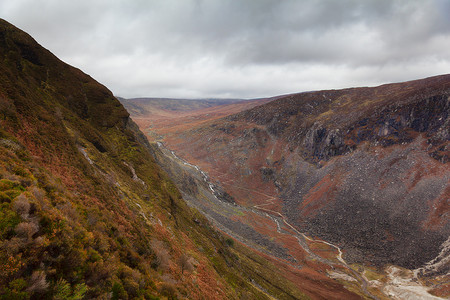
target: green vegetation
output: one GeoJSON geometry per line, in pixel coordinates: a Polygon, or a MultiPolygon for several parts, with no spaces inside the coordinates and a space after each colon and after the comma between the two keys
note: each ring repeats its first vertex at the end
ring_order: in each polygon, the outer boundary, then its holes
{"type": "Polygon", "coordinates": [[[252,284],[252,280],[264,288],[288,299],[301,294],[293,285],[279,283],[276,288],[269,283],[276,269],[254,253],[226,238],[215,230],[204,217],[186,205],[176,187],[154,162],[144,138],[121,105],[108,90],[80,71],[65,64],[41,47],[31,37],[0,19],[0,299],[109,299],[186,299],[266,299],[267,295],[252,284]]]}
{"type": "Polygon", "coordinates": [[[364,270],[364,274],[369,281],[376,280],[383,281],[385,278],[385,274],[379,271],[378,272],[374,270],[370,269],[367,267],[365,267],[364,270]]]}

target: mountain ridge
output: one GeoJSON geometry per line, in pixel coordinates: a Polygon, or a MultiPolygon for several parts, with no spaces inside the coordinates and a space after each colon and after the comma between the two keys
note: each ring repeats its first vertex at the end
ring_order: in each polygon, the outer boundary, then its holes
{"type": "Polygon", "coordinates": [[[307,297],[301,290],[288,282],[269,282],[269,275],[279,272],[270,262],[216,231],[200,213],[186,205],[179,191],[151,155],[151,146],[120,103],[109,90],[81,71],[66,64],[38,44],[32,37],[3,20],[0,20],[0,289],[0,299],[79,299],[86,298],[109,299],[163,299],[167,298],[218,299],[267,299],[275,295],[289,299],[307,297]]]}

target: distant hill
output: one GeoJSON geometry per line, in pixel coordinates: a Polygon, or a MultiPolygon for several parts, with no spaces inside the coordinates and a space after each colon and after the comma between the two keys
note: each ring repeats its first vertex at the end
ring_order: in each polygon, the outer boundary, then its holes
{"type": "Polygon", "coordinates": [[[181,112],[192,111],[217,106],[240,102],[247,100],[241,99],[185,99],[163,98],[133,98],[127,99],[119,97],[118,99],[125,107],[129,111],[133,112],[133,115],[138,116],[142,116],[146,114],[161,110],[168,111],[176,111],[181,112]]]}
{"type": "Polygon", "coordinates": [[[182,132],[188,128],[216,119],[240,112],[271,101],[271,98],[246,100],[242,99],[178,99],[144,98],[128,99],[118,98],[124,106],[132,115],[133,119],[146,134],[150,141],[159,140],[161,135],[165,135],[177,132],[182,132]]]}

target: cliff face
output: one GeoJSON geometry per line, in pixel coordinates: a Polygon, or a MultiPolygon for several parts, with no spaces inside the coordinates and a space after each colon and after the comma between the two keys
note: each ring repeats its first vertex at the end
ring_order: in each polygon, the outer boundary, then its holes
{"type": "MultiPolygon", "coordinates": [[[[39,45],[29,36],[5,21],[0,20],[0,299],[84,298],[153,299],[160,297],[186,297],[192,299],[219,298],[226,299],[267,298],[267,293],[254,286],[263,280],[254,273],[259,268],[272,270],[270,264],[240,245],[234,245],[210,226],[208,221],[196,211],[187,207],[173,183],[155,163],[149,151],[150,146],[122,106],[109,90],[79,70],[64,63],[39,45]]],[[[295,295],[302,295],[297,289],[286,287],[295,295]]],[[[268,286],[266,292],[274,287],[268,286]]]]}
{"type": "Polygon", "coordinates": [[[283,214],[299,229],[342,246],[345,251],[345,257],[351,261],[374,263],[380,266],[391,263],[410,268],[419,267],[436,257],[450,234],[449,214],[450,184],[449,160],[450,156],[449,116],[450,112],[450,74],[409,82],[385,85],[377,87],[311,92],[284,96],[267,104],[253,108],[166,139],[167,145],[183,158],[200,166],[242,205],[266,205],[283,214]],[[257,192],[277,199],[266,202],[257,192]]]}
{"type": "Polygon", "coordinates": [[[345,154],[353,150],[364,141],[369,141],[373,145],[388,146],[398,144],[410,143],[419,133],[424,133],[430,146],[429,154],[444,163],[449,161],[449,150],[447,142],[450,138],[449,133],[449,75],[435,77],[401,84],[394,84],[386,85],[375,88],[360,88],[304,93],[285,97],[266,105],[231,116],[228,120],[237,121],[242,120],[264,126],[270,134],[282,138],[303,150],[303,157],[312,161],[328,160],[333,156],[345,154]]]}

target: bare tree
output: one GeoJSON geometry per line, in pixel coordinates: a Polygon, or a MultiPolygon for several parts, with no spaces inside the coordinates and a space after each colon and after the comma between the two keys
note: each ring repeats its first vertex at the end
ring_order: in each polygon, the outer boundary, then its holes
{"type": "Polygon", "coordinates": [[[165,269],[169,267],[170,256],[168,251],[164,245],[163,242],[155,239],[154,238],[151,242],[151,247],[155,254],[155,258],[153,262],[153,264],[156,268],[160,268],[165,269]]]}
{"type": "Polygon", "coordinates": [[[20,194],[16,199],[13,204],[14,209],[22,218],[27,219],[29,215],[30,208],[30,204],[27,198],[24,194],[20,194]]]}
{"type": "Polygon", "coordinates": [[[192,266],[191,260],[189,256],[183,253],[179,258],[178,261],[178,263],[181,269],[182,275],[184,272],[185,271],[192,272],[194,269],[193,264],[192,266]]]}
{"type": "Polygon", "coordinates": [[[31,276],[27,290],[29,292],[32,294],[35,293],[39,293],[43,292],[48,288],[48,284],[46,280],[46,274],[42,271],[34,271],[31,276]]]}

